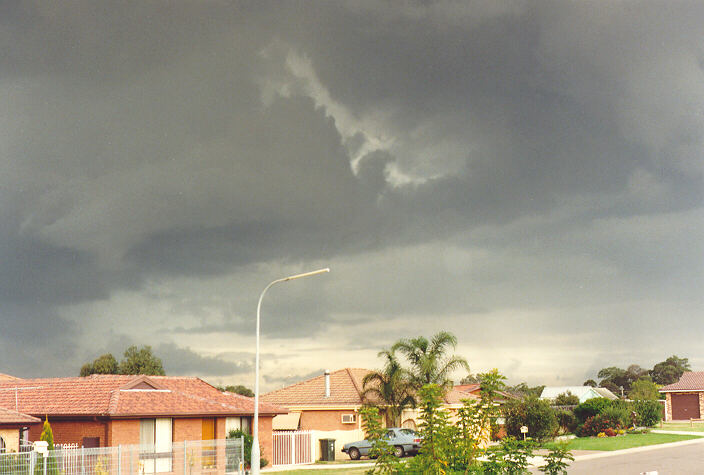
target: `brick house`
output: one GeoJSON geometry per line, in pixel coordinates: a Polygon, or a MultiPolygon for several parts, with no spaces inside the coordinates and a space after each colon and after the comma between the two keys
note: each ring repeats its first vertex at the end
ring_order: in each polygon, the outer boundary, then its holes
{"type": "MultiPolygon", "coordinates": [[[[241,428],[249,432],[254,411],[254,399],[235,394],[222,392],[199,378],[184,377],[111,375],[94,375],[87,377],[0,380],[0,408],[15,408],[22,413],[41,419],[48,417],[52,427],[55,444],[74,443],[86,447],[98,447],[137,444],[155,444],[196,440],[225,439],[229,430],[241,428]]],[[[272,459],[272,420],[275,415],[287,413],[285,409],[263,402],[260,406],[260,429],[263,458],[272,459]]],[[[31,441],[40,440],[42,424],[32,424],[25,436],[31,441]]]]}
{"type": "Polygon", "coordinates": [[[312,430],[317,454],[316,459],[320,458],[320,446],[318,439],[335,438],[336,459],[342,456],[341,448],[344,443],[356,441],[364,438],[359,411],[364,402],[361,395],[363,389],[362,380],[369,370],[356,368],[346,368],[332,372],[327,371],[322,375],[264,394],[261,399],[266,402],[287,408],[290,414],[273,418],[274,430],[312,430]]]}
{"type": "Polygon", "coordinates": [[[685,372],[678,382],[660,388],[659,392],[664,393],[666,397],[665,412],[665,421],[679,420],[702,419],[704,416],[704,372],[685,372]]]}

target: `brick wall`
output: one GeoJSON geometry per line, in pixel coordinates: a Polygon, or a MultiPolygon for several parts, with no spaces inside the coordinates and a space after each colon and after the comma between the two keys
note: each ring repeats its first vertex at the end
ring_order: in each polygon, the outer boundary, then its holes
{"type": "Polygon", "coordinates": [[[347,410],[331,410],[309,411],[303,411],[301,415],[300,426],[300,430],[320,430],[324,431],[339,430],[357,430],[359,427],[359,423],[344,424],[341,422],[343,414],[355,414],[355,409],[347,410]]]}
{"type": "Polygon", "coordinates": [[[672,408],[671,397],[671,393],[666,393],[665,406],[665,421],[671,421],[672,419],[672,408]]]}
{"type": "Polygon", "coordinates": [[[173,434],[173,440],[176,442],[196,440],[201,440],[202,436],[202,418],[184,418],[186,419],[177,418],[174,419],[173,434]]]}
{"type": "Polygon", "coordinates": [[[110,422],[108,434],[109,435],[107,444],[102,444],[100,445],[112,446],[123,445],[140,444],[140,419],[129,419],[127,420],[114,420],[110,422]]]}
{"type": "MultiPolygon", "coordinates": [[[[88,420],[80,421],[71,421],[53,420],[49,419],[53,434],[54,444],[60,444],[75,443],[81,445],[84,437],[96,437],[100,438],[100,445],[105,446],[108,439],[108,422],[88,420]]],[[[43,427],[43,423],[34,425],[30,427],[28,437],[30,441],[35,441],[40,440],[43,427]]]]}
{"type": "Polygon", "coordinates": [[[268,461],[268,466],[271,466],[273,459],[273,436],[272,425],[273,417],[269,417],[259,416],[259,435],[262,457],[268,461]]]}

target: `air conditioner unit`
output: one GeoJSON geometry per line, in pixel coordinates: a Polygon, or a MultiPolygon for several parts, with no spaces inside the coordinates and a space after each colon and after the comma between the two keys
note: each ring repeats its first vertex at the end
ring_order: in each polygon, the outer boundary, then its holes
{"type": "Polygon", "coordinates": [[[357,421],[357,415],[355,414],[342,414],[341,418],[341,422],[344,424],[349,424],[356,423],[357,421]]]}

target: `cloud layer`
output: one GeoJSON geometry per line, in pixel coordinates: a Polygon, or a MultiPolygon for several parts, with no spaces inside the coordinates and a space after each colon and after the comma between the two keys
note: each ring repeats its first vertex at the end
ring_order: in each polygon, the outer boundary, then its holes
{"type": "Polygon", "coordinates": [[[77,0],[58,7],[28,2],[0,6],[0,203],[0,341],[6,373],[30,376],[76,374],[81,364],[108,350],[121,354],[123,344],[152,344],[172,374],[194,374],[227,383],[246,383],[251,378],[254,310],[260,290],[275,277],[330,265],[331,275],[274,287],[264,304],[265,368],[270,386],[319,371],[324,365],[376,367],[376,352],[397,338],[453,330],[474,371],[497,367],[516,380],[580,383],[603,363],[649,365],[675,353],[703,366],[696,337],[702,329],[704,269],[704,160],[704,53],[700,3],[640,4],[621,2],[600,7],[560,2],[423,2],[387,5],[377,2],[127,5],[114,8],[77,0]]]}

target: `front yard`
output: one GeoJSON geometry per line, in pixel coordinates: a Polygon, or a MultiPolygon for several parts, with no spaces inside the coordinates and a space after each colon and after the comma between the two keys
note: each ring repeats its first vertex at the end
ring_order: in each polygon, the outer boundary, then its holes
{"type": "MultiPolygon", "coordinates": [[[[693,435],[659,434],[655,433],[647,433],[645,434],[627,434],[622,436],[598,438],[594,437],[586,437],[573,439],[568,442],[568,446],[569,450],[583,450],[606,451],[611,451],[644,446],[675,442],[697,438],[701,436],[693,435]]],[[[547,449],[551,447],[555,444],[546,444],[547,449]]]]}
{"type": "Polygon", "coordinates": [[[704,422],[696,422],[692,424],[688,422],[663,422],[662,427],[656,427],[656,429],[665,430],[676,431],[699,432],[704,432],[704,422]]]}

